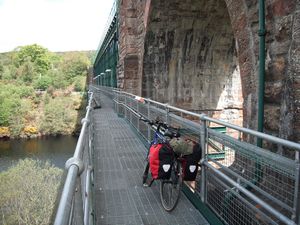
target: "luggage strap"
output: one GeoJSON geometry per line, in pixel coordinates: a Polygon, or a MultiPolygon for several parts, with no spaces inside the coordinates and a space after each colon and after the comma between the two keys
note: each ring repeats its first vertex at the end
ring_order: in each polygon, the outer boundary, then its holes
{"type": "Polygon", "coordinates": [[[154,179],[152,178],[149,183],[147,182],[149,171],[149,163],[148,161],[143,175],[143,186],[146,187],[151,187],[152,183],[153,185],[154,179]]]}

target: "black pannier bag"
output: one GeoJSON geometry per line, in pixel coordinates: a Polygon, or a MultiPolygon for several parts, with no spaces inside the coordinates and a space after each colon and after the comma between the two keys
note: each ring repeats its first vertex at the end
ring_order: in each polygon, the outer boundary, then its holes
{"type": "Polygon", "coordinates": [[[172,149],[168,144],[160,143],[159,144],[155,144],[150,147],[148,158],[149,160],[150,171],[153,179],[169,179],[171,174],[171,170],[172,164],[174,157],[174,153],[172,149]]]}
{"type": "Polygon", "coordinates": [[[186,181],[194,181],[196,178],[198,171],[198,164],[201,158],[201,148],[199,144],[199,143],[192,141],[194,145],[192,154],[191,154],[184,156],[184,159],[182,165],[183,169],[184,179],[186,181]]]}

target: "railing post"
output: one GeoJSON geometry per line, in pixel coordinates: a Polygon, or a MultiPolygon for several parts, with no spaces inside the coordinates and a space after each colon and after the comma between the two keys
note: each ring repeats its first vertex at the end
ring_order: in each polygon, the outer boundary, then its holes
{"type": "Polygon", "coordinates": [[[296,168],[295,181],[294,199],[294,211],[295,213],[293,215],[294,218],[292,218],[295,222],[296,224],[300,225],[300,211],[299,213],[300,207],[300,195],[299,191],[300,185],[300,174],[299,155],[299,151],[296,151],[295,156],[295,160],[297,163],[298,167],[296,168]]]}
{"type": "Polygon", "coordinates": [[[85,196],[84,209],[84,225],[91,225],[90,220],[91,222],[91,218],[90,216],[92,215],[91,200],[92,200],[91,195],[92,192],[91,191],[90,184],[91,186],[91,177],[92,169],[93,168],[89,167],[88,168],[86,171],[85,189],[84,198],[85,196]]]}
{"type": "MultiPolygon", "coordinates": [[[[130,110],[129,114],[130,112],[130,124],[133,125],[132,120],[132,112],[130,110]]],[[[129,106],[131,110],[132,108],[132,99],[130,99],[130,106],[129,106]]]]}
{"type": "Polygon", "coordinates": [[[77,187],[75,191],[74,202],[74,214],[72,219],[74,220],[74,224],[75,223],[83,224],[84,222],[84,217],[83,206],[84,204],[82,194],[81,179],[83,178],[84,174],[83,172],[76,180],[77,180],[77,187]]]}
{"type": "Polygon", "coordinates": [[[120,114],[119,107],[120,101],[119,94],[119,90],[117,93],[117,111],[118,117],[120,114]]]}
{"type": "Polygon", "coordinates": [[[169,124],[170,124],[170,119],[169,114],[170,108],[169,110],[168,104],[165,105],[166,115],[166,123],[169,124]]]}
{"type": "MultiPolygon", "coordinates": [[[[140,133],[140,121],[141,120],[137,119],[137,128],[140,133]]],[[[137,112],[140,116],[139,107],[139,101],[135,101],[137,102],[137,112]]]]}
{"type": "Polygon", "coordinates": [[[114,110],[116,113],[117,108],[116,103],[117,105],[116,100],[116,95],[112,87],[111,86],[112,97],[113,95],[112,99],[113,99],[114,110]]]}
{"type": "Polygon", "coordinates": [[[87,136],[88,140],[88,164],[91,165],[92,165],[92,143],[93,139],[92,141],[93,138],[91,134],[92,134],[92,126],[93,126],[92,122],[90,122],[88,128],[87,136]]]}
{"type": "Polygon", "coordinates": [[[205,165],[204,164],[205,161],[207,161],[207,121],[201,117],[200,118],[201,129],[200,127],[200,142],[202,151],[201,152],[201,177],[200,184],[201,190],[200,195],[202,202],[206,203],[207,196],[206,189],[206,182],[207,176],[206,172],[207,169],[205,165]]]}
{"type": "Polygon", "coordinates": [[[125,93],[124,97],[125,95],[125,108],[124,106],[125,113],[125,117],[127,120],[127,113],[128,115],[127,110],[127,97],[125,93]]]}
{"type": "MultiPolygon", "coordinates": [[[[150,126],[147,126],[148,141],[150,144],[151,137],[151,133],[150,126]]],[[[150,101],[148,101],[147,104],[147,114],[149,120],[150,118],[150,101]]]]}

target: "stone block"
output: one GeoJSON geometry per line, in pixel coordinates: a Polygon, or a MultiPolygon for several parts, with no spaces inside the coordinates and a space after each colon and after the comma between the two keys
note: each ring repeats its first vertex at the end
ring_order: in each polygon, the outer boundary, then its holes
{"type": "Polygon", "coordinates": [[[252,83],[253,69],[253,65],[249,62],[245,62],[247,63],[240,64],[240,72],[243,89],[243,96],[247,95],[247,94],[252,92],[254,87],[252,83]]]}
{"type": "Polygon", "coordinates": [[[242,13],[239,15],[240,16],[233,19],[232,20],[232,27],[235,34],[235,35],[240,36],[240,33],[242,33],[246,31],[247,25],[247,19],[246,14],[242,13]]]}
{"type": "Polygon", "coordinates": [[[134,8],[127,8],[126,13],[126,17],[129,18],[137,18],[137,10],[134,8]]]}
{"type": "Polygon", "coordinates": [[[287,59],[283,56],[278,56],[274,55],[276,56],[272,56],[271,62],[268,65],[268,67],[266,75],[266,80],[269,81],[279,81],[284,79],[286,75],[287,65],[287,59]]]}
{"type": "Polygon", "coordinates": [[[233,21],[240,17],[242,13],[243,14],[246,11],[244,7],[243,0],[227,0],[226,3],[227,1],[228,10],[231,20],[233,21]]]}
{"type": "Polygon", "coordinates": [[[245,0],[246,4],[248,8],[256,8],[257,4],[258,4],[258,0],[245,0]]]}
{"type": "Polygon", "coordinates": [[[265,98],[267,102],[274,103],[280,103],[281,99],[281,97],[283,89],[283,85],[281,81],[276,81],[278,82],[266,82],[265,85],[265,98]]]}
{"type": "Polygon", "coordinates": [[[296,0],[277,0],[269,7],[272,7],[272,12],[274,16],[284,16],[292,13],[296,8],[296,0]]]}
{"type": "Polygon", "coordinates": [[[294,14],[293,29],[293,39],[296,40],[300,40],[300,11],[298,11],[294,14]]]}
{"type": "MultiPolygon", "coordinates": [[[[291,15],[287,15],[289,16],[285,16],[275,21],[275,29],[273,30],[276,41],[280,42],[284,42],[288,40],[290,40],[291,34],[292,36],[292,32],[293,16],[291,15]]],[[[300,30],[300,27],[299,28],[300,30]]]]}
{"type": "Polygon", "coordinates": [[[291,64],[290,66],[291,66],[290,70],[294,73],[299,75],[300,73],[300,50],[299,45],[300,43],[294,42],[292,46],[291,45],[290,56],[289,60],[291,64]]]}
{"type": "Polygon", "coordinates": [[[291,41],[289,40],[283,41],[277,42],[279,41],[274,40],[274,42],[270,43],[270,48],[272,52],[273,55],[283,55],[288,53],[291,43],[291,41]]]}
{"type": "Polygon", "coordinates": [[[269,104],[265,104],[264,111],[264,125],[266,129],[274,131],[279,131],[279,127],[280,113],[280,107],[279,105],[269,104]]]}
{"type": "MultiPolygon", "coordinates": [[[[293,85],[293,89],[296,90],[300,90],[300,77],[295,77],[294,80],[293,84],[291,85],[293,85]]],[[[299,101],[300,103],[300,98],[299,101]]]]}
{"type": "Polygon", "coordinates": [[[236,34],[235,33],[235,37],[237,41],[237,46],[238,46],[237,50],[241,55],[244,54],[246,53],[244,52],[248,52],[249,55],[250,53],[250,51],[249,51],[252,47],[250,41],[250,33],[248,31],[244,30],[242,31],[241,31],[236,34]]]}

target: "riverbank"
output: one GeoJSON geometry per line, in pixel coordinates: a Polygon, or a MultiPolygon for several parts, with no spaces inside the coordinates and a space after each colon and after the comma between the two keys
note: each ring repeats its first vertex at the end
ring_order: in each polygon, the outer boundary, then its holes
{"type": "Polygon", "coordinates": [[[25,138],[34,138],[44,136],[49,136],[70,135],[78,132],[80,125],[80,121],[82,117],[81,112],[85,104],[85,99],[84,92],[86,88],[86,82],[88,78],[89,67],[91,63],[92,52],[74,52],[54,53],[43,47],[36,44],[31,45],[22,46],[11,52],[0,54],[0,138],[8,139],[25,138]]]}
{"type": "Polygon", "coordinates": [[[79,133],[81,126],[80,119],[84,116],[86,103],[84,92],[74,92],[66,90],[50,90],[42,92],[36,91],[26,98],[19,99],[21,108],[17,109],[20,112],[9,116],[11,123],[7,126],[0,126],[0,139],[29,139],[48,136],[75,135],[79,133]]]}

